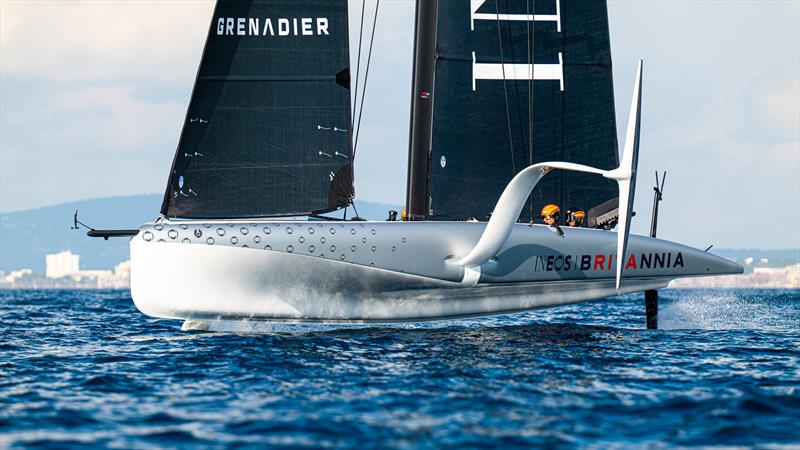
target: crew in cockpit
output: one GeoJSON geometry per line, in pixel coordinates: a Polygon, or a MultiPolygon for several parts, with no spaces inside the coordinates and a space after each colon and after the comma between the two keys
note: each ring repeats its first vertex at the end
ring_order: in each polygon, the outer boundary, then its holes
{"type": "Polygon", "coordinates": [[[553,204],[549,204],[544,206],[541,212],[541,215],[543,223],[549,226],[550,229],[558,234],[563,237],[564,234],[559,225],[558,222],[560,218],[560,209],[557,205],[553,204]]]}
{"type": "Polygon", "coordinates": [[[566,213],[565,219],[567,226],[572,227],[581,227],[585,219],[585,212],[581,210],[575,210],[574,208],[570,208],[566,213]]]}
{"type": "Polygon", "coordinates": [[[543,207],[541,214],[543,223],[552,226],[557,225],[560,218],[560,209],[557,205],[553,204],[548,204],[543,207]]]}

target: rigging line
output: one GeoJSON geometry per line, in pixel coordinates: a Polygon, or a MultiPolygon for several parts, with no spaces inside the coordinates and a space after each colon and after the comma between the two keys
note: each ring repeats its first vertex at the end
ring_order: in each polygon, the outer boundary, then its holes
{"type": "Polygon", "coordinates": [[[512,167],[513,172],[512,177],[517,175],[515,163],[513,144],[513,138],[511,128],[510,114],[506,81],[505,67],[504,60],[502,39],[500,27],[499,9],[498,0],[495,0],[496,20],[498,32],[498,37],[500,52],[500,57],[503,79],[503,87],[504,93],[506,114],[507,118],[508,132],[510,147],[512,167]]]}
{"type": "MultiPolygon", "coordinates": [[[[529,74],[528,85],[528,126],[529,124],[528,148],[529,158],[528,165],[533,165],[533,100],[533,59],[532,55],[534,34],[533,36],[533,27],[536,21],[527,21],[528,65],[529,74]]],[[[529,17],[535,14],[535,0],[532,0],[533,4],[531,6],[531,0],[526,0],[526,13],[529,17]]],[[[529,194],[529,223],[533,225],[533,197],[529,194]]]]}
{"type": "Polygon", "coordinates": [[[355,86],[355,91],[352,109],[350,128],[352,134],[353,126],[355,118],[357,101],[358,101],[358,85],[360,70],[360,66],[362,43],[364,16],[365,6],[366,0],[362,0],[361,14],[359,35],[358,54],[356,63],[355,86]]]}
{"type": "Polygon", "coordinates": [[[363,106],[366,90],[372,50],[374,41],[374,37],[377,21],[378,12],[380,3],[380,0],[377,0],[375,10],[373,21],[372,30],[364,79],[364,83],[362,88],[361,103],[359,107],[358,118],[355,138],[352,159],[355,158],[360,130],[360,126],[363,110],[363,106]]]}

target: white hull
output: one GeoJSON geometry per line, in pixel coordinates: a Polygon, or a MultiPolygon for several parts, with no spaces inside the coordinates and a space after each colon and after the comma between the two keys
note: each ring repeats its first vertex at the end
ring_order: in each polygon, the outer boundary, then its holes
{"type": "MultiPolygon", "coordinates": [[[[487,315],[550,307],[616,295],[615,279],[513,283],[502,285],[483,284],[473,287],[463,287],[456,283],[300,255],[245,248],[166,244],[162,246],[146,245],[132,246],[133,256],[137,261],[137,269],[132,274],[132,295],[137,308],[147,315],[166,318],[202,320],[237,320],[241,319],[295,321],[350,322],[374,321],[381,322],[414,321],[487,315]],[[169,247],[169,258],[164,257],[164,247],[169,247]],[[165,283],[164,274],[168,274],[172,282],[165,283]]],[[[627,279],[622,293],[664,287],[670,281],[661,279],[627,279]]]]}
{"type": "MultiPolygon", "coordinates": [[[[181,243],[182,237],[171,230],[191,233],[193,229],[165,228],[158,232],[150,225],[147,230],[176,238],[144,240],[142,232],[131,240],[132,274],[132,296],[138,309],[153,317],[198,320],[259,320],[317,322],[385,322],[418,321],[497,314],[562,305],[625,293],[665,287],[672,278],[733,270],[731,266],[701,266],[703,254],[714,262],[720,258],[680,246],[687,264],[675,270],[632,270],[625,274],[622,289],[615,290],[614,270],[562,272],[539,270],[536,254],[558,251],[567,254],[570,249],[554,247],[577,244],[585,248],[592,240],[599,249],[605,249],[614,241],[615,233],[586,230],[569,230],[564,239],[541,227],[517,226],[506,252],[485,267],[479,283],[473,287],[460,283],[462,276],[447,260],[452,250],[438,247],[462,246],[479,234],[484,224],[433,224],[424,226],[398,223],[372,223],[361,233],[326,233],[326,247],[336,238],[338,247],[350,249],[351,244],[337,239],[353,240],[368,248],[366,253],[373,262],[345,261],[300,251],[300,245],[291,253],[261,248],[244,247],[242,240],[253,243],[255,230],[263,228],[264,223],[248,225],[254,230],[242,236],[238,225],[225,227],[228,240],[232,229],[240,233],[237,245],[205,244],[201,238],[198,243],[181,243]],[[388,250],[382,258],[379,250],[369,251],[370,246],[394,248],[394,240],[403,243],[408,236],[405,249],[388,250]],[[438,260],[439,268],[425,266],[438,260]],[[420,275],[421,267],[433,276],[420,275]],[[381,235],[389,235],[387,242],[381,242],[381,235]],[[371,239],[364,243],[361,234],[371,239]]],[[[654,250],[672,244],[647,238],[633,239],[632,251],[654,250]]],[[[277,248],[283,240],[298,243],[302,235],[274,232],[263,236],[277,248]]],[[[306,234],[302,248],[307,250],[310,239],[321,240],[322,233],[306,234]]],[[[296,230],[310,225],[306,223],[294,225],[296,230]]],[[[329,224],[313,224],[327,231],[329,224]]],[[[215,233],[216,228],[203,228],[215,233]]]]}

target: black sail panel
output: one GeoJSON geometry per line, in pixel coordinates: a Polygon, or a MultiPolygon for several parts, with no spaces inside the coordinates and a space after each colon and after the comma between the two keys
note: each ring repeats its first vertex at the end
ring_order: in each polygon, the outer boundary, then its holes
{"type": "MultiPolygon", "coordinates": [[[[586,164],[605,169],[616,168],[618,161],[610,50],[606,4],[599,0],[450,0],[439,2],[437,18],[437,57],[433,95],[433,127],[430,153],[429,220],[487,219],[503,190],[514,175],[530,164],[555,160],[586,164]]],[[[545,177],[531,194],[531,208],[525,208],[519,220],[527,221],[532,209],[534,218],[546,203],[556,203],[564,209],[572,207],[586,210],[618,195],[615,183],[595,175],[556,171],[545,177]]]]}
{"type": "Polygon", "coordinates": [[[299,215],[329,211],[346,205],[353,195],[353,174],[351,165],[348,27],[346,0],[220,0],[216,6],[164,199],[161,213],[169,217],[194,218],[225,218],[299,215]]]}

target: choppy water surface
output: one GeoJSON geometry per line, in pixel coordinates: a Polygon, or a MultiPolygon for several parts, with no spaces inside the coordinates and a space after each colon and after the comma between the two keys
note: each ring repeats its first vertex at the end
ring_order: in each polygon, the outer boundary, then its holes
{"type": "Polygon", "coordinates": [[[180,322],[148,319],[134,309],[127,291],[0,291],[0,447],[49,446],[55,448],[106,446],[129,448],[158,447],[435,447],[593,447],[756,445],[795,447],[800,441],[800,291],[756,291],[663,290],[660,311],[661,331],[645,331],[641,294],[504,317],[405,326],[318,330],[264,329],[265,334],[180,333],[180,322]]]}

